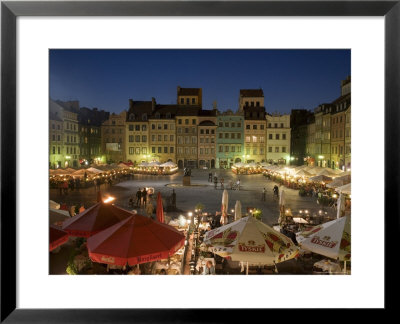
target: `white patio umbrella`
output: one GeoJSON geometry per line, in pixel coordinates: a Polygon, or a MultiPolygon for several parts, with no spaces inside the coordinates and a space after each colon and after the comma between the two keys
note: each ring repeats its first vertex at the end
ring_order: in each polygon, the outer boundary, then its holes
{"type": "Polygon", "coordinates": [[[351,231],[350,216],[345,216],[340,218],[314,227],[309,230],[299,233],[296,239],[302,248],[327,257],[344,261],[347,261],[351,259],[351,231]]]}
{"type": "Polygon", "coordinates": [[[325,183],[332,182],[332,178],[328,176],[324,175],[319,175],[311,177],[310,176],[309,180],[315,182],[323,182],[325,183]]]}
{"type": "Polygon", "coordinates": [[[147,167],[149,164],[146,162],[142,162],[137,166],[142,167],[147,167]]]}
{"type": "Polygon", "coordinates": [[[302,176],[307,177],[311,176],[311,173],[307,171],[306,171],[303,169],[300,170],[295,173],[295,176],[302,176]]]}
{"type": "Polygon", "coordinates": [[[167,161],[169,162],[166,162],[160,165],[162,167],[174,167],[177,165],[173,162],[171,161],[167,161]]]}
{"type": "Polygon", "coordinates": [[[269,226],[251,216],[246,216],[230,224],[219,227],[206,233],[204,240],[205,245],[213,252],[223,257],[230,257],[232,261],[246,262],[252,264],[259,264],[270,265],[291,259],[298,255],[298,249],[288,237],[276,231],[269,226]]]}
{"type": "Polygon", "coordinates": [[[161,163],[157,161],[153,161],[149,163],[148,162],[148,166],[160,166],[161,163]]]}
{"type": "Polygon", "coordinates": [[[228,204],[228,191],[225,189],[224,189],[222,197],[221,210],[222,216],[221,214],[221,219],[220,221],[222,225],[223,225],[227,224],[228,204]]]}
{"type": "Polygon", "coordinates": [[[343,176],[335,178],[331,183],[327,184],[327,187],[331,188],[335,188],[343,186],[347,184],[351,183],[351,176],[349,175],[345,176],[343,176]]]}
{"type": "Polygon", "coordinates": [[[336,174],[327,169],[324,169],[320,171],[316,174],[318,175],[322,175],[331,177],[332,176],[336,174]]]}
{"type": "Polygon", "coordinates": [[[238,162],[233,165],[234,166],[237,168],[241,168],[245,166],[245,164],[241,162],[238,162]]]}
{"type": "Polygon", "coordinates": [[[351,183],[349,183],[347,184],[336,188],[336,191],[340,193],[341,194],[345,194],[350,195],[351,193],[351,183]]]}
{"type": "Polygon", "coordinates": [[[242,205],[241,207],[241,202],[238,200],[237,199],[235,206],[235,221],[241,218],[242,217],[241,213],[242,205]]]}
{"type": "Polygon", "coordinates": [[[342,193],[340,193],[337,203],[337,218],[339,218],[344,215],[345,209],[345,199],[342,193]]]}

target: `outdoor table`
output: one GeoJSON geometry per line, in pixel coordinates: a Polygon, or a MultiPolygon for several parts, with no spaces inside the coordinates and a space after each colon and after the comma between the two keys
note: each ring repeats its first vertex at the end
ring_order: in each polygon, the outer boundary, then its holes
{"type": "Polygon", "coordinates": [[[317,268],[322,269],[322,271],[325,271],[330,273],[335,272],[340,272],[342,271],[340,265],[329,260],[324,259],[320,261],[319,261],[314,264],[314,267],[317,268]]]}
{"type": "Polygon", "coordinates": [[[196,270],[199,271],[200,267],[204,268],[207,262],[207,261],[211,261],[213,263],[214,269],[216,265],[215,260],[214,258],[199,258],[196,266],[196,270]]]}

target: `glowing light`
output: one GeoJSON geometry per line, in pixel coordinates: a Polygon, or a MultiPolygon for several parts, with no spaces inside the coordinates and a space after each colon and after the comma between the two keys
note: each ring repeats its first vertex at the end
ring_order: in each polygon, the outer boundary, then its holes
{"type": "Polygon", "coordinates": [[[112,197],[110,196],[104,200],[103,201],[104,203],[108,203],[115,200],[115,197],[112,197]]]}
{"type": "Polygon", "coordinates": [[[188,215],[190,217],[193,215],[192,212],[189,212],[188,215]]]}

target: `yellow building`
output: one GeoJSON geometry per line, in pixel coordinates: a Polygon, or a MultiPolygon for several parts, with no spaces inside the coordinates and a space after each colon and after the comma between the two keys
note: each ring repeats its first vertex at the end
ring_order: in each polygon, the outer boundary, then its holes
{"type": "Polygon", "coordinates": [[[197,168],[198,166],[198,115],[201,108],[195,107],[180,107],[177,109],[176,120],[177,139],[176,146],[176,157],[177,163],[179,168],[189,167],[190,168],[197,168]]]}
{"type": "Polygon", "coordinates": [[[243,158],[245,163],[253,162],[257,163],[266,162],[266,154],[265,150],[266,146],[266,130],[265,107],[244,107],[244,147],[243,158]]]}
{"type": "Polygon", "coordinates": [[[177,105],[156,105],[155,110],[149,118],[149,150],[150,160],[164,163],[170,161],[176,163],[176,131],[175,118],[177,110],[177,105]]]}
{"type": "Polygon", "coordinates": [[[290,114],[283,115],[275,113],[276,114],[267,114],[266,117],[267,128],[266,141],[267,150],[266,151],[266,161],[270,163],[277,164],[289,164],[290,160],[290,149],[291,137],[290,118],[290,114]]]}
{"type": "Polygon", "coordinates": [[[129,100],[129,109],[126,116],[125,136],[126,146],[125,152],[127,161],[139,164],[142,162],[149,162],[150,157],[149,144],[149,139],[150,133],[148,120],[155,108],[156,103],[154,97],[151,101],[137,101],[129,100]]]}

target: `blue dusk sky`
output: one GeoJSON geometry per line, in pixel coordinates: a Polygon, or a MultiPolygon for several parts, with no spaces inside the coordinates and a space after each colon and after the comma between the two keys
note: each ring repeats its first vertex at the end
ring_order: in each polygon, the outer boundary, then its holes
{"type": "Polygon", "coordinates": [[[239,89],[263,89],[267,112],[289,113],[291,109],[313,109],[321,103],[328,103],[340,96],[340,81],[351,75],[351,50],[259,50],[50,50],[50,98],[56,100],[79,100],[81,106],[91,108],[95,107],[117,113],[129,107],[129,99],[138,100],[150,100],[153,96],[159,104],[176,104],[177,86],[203,89],[203,109],[212,109],[212,102],[217,101],[218,110],[238,109],[239,89]]]}

